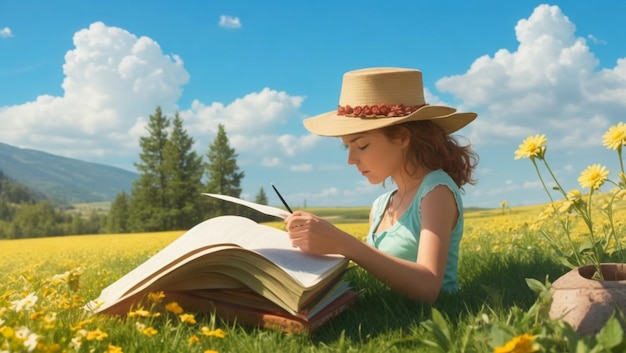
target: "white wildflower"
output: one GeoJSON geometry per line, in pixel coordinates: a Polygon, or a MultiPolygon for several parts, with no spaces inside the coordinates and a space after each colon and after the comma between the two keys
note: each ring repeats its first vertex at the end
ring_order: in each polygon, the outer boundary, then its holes
{"type": "Polygon", "coordinates": [[[38,299],[38,297],[34,294],[36,293],[30,293],[25,297],[21,299],[12,301],[10,306],[11,310],[15,311],[16,312],[20,312],[23,310],[29,310],[34,307],[38,299]]]}

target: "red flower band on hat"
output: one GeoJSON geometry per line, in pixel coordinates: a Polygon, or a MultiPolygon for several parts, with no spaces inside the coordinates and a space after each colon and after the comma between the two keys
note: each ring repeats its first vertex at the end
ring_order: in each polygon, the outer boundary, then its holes
{"type": "Polygon", "coordinates": [[[337,115],[342,116],[360,118],[392,117],[401,117],[406,116],[414,112],[427,105],[427,104],[412,106],[382,104],[381,105],[349,106],[351,105],[342,106],[338,105],[337,115]]]}

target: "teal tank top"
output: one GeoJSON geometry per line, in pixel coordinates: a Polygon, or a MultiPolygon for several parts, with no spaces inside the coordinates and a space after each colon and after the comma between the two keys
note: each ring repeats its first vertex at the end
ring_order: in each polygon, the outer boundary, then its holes
{"type": "Polygon", "coordinates": [[[375,200],[372,206],[372,223],[367,238],[369,244],[384,252],[409,261],[416,262],[420,237],[421,223],[421,200],[438,185],[443,185],[452,191],[458,208],[459,218],[451,233],[450,245],[443,283],[442,290],[448,292],[458,291],[459,287],[457,274],[460,242],[462,237],[464,223],[462,199],[460,190],[450,176],[442,170],[438,169],[426,175],[413,200],[406,211],[394,225],[385,231],[375,234],[390,199],[395,190],[381,195],[375,200]]]}

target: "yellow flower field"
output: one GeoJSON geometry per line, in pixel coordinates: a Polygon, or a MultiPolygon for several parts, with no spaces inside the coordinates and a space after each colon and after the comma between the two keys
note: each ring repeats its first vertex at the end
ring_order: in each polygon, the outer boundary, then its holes
{"type": "MultiPolygon", "coordinates": [[[[199,326],[193,314],[184,312],[184,308],[178,308],[175,314],[176,320],[156,323],[161,314],[141,308],[128,316],[133,319],[121,324],[91,315],[79,309],[98,296],[101,290],[157,252],[184,232],[170,232],[72,236],[0,241],[0,272],[4,275],[0,286],[0,343],[5,342],[0,351],[62,352],[68,346],[78,351],[123,352],[122,343],[110,341],[111,330],[129,330],[137,332],[137,337],[129,338],[135,346],[141,340],[157,345],[156,336],[173,344],[197,345],[204,348],[193,351],[209,351],[215,339],[224,339],[224,333],[213,326],[199,326]]],[[[550,229],[550,225],[541,219],[547,205],[486,210],[467,210],[466,215],[466,229],[461,247],[461,255],[488,253],[518,254],[534,247],[545,248],[545,240],[537,234],[536,228],[550,229]]],[[[337,223],[340,228],[364,241],[368,229],[368,223],[337,223]]],[[[622,205],[617,212],[617,222],[622,225],[626,215],[622,205]]],[[[283,230],[283,222],[274,222],[267,224],[283,230]]],[[[164,310],[164,315],[175,313],[171,307],[164,310]]],[[[163,298],[154,297],[155,302],[163,298]]]]}

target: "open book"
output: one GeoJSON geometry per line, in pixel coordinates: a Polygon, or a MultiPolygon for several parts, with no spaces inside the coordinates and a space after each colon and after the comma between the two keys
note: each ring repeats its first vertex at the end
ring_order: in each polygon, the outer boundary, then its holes
{"type": "MultiPolygon", "coordinates": [[[[279,229],[261,224],[240,216],[219,216],[205,221],[195,226],[142,264],[104,289],[99,297],[89,305],[97,313],[125,315],[142,300],[148,293],[162,291],[166,293],[166,300],[179,297],[179,304],[186,310],[214,312],[226,319],[235,319],[241,322],[267,327],[276,325],[286,331],[312,330],[344,309],[357,296],[343,279],[349,260],[339,255],[315,256],[306,254],[293,247],[287,233],[279,229]],[[277,325],[282,321],[285,325],[277,325]]],[[[234,198],[216,195],[220,198],[244,204],[255,209],[261,208],[264,213],[285,218],[286,212],[280,209],[252,203],[234,198]]]]}

